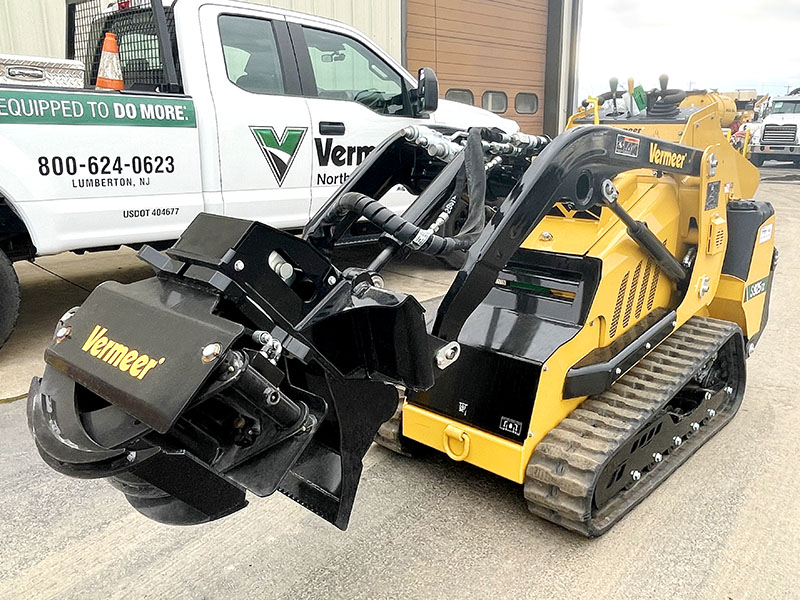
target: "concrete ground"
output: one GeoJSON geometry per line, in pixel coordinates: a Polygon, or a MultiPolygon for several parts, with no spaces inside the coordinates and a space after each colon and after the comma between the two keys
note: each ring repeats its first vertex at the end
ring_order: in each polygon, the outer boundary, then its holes
{"type": "MultiPolygon", "coordinates": [[[[350,528],[343,533],[279,494],[266,499],[252,498],[249,508],[215,523],[186,529],[151,523],[130,509],[121,495],[102,482],[73,480],[56,474],[38,458],[26,428],[24,401],[0,403],[0,599],[114,599],[343,598],[469,598],[760,599],[797,598],[800,591],[800,478],[796,451],[799,424],[797,347],[800,331],[796,308],[800,282],[800,185],[776,182],[762,184],[757,197],[772,201],[779,215],[775,238],[782,254],[774,285],[769,327],[748,366],[748,388],[739,416],[608,534],[597,540],[585,540],[528,514],[518,486],[432,452],[411,460],[373,446],[366,456],[364,472],[350,528]]],[[[84,258],[64,256],[42,259],[41,265],[74,283],[67,283],[29,264],[18,266],[23,288],[23,312],[17,333],[0,353],[0,399],[24,393],[30,377],[42,371],[41,353],[60,314],[86,297],[85,289],[109,278],[128,281],[148,275],[127,250],[84,258]]],[[[452,274],[422,259],[390,268],[387,284],[426,298],[442,294],[452,274]]],[[[364,250],[349,250],[345,259],[364,260],[364,250]]],[[[794,174],[775,166],[777,182],[794,174]]],[[[773,179],[770,165],[764,171],[765,179],[773,179]]]]}

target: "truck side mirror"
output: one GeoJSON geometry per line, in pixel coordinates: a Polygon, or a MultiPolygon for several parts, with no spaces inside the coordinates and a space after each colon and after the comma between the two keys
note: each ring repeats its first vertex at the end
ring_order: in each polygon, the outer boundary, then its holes
{"type": "Polygon", "coordinates": [[[428,115],[436,111],[438,107],[439,92],[438,91],[438,81],[435,72],[429,67],[421,67],[418,72],[418,83],[415,112],[419,115],[428,115]]]}

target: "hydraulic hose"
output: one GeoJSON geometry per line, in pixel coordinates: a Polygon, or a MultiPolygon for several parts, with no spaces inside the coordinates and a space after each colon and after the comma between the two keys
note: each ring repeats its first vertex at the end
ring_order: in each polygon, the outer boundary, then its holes
{"type": "Polygon", "coordinates": [[[469,132],[465,149],[464,171],[459,173],[455,183],[454,195],[457,199],[462,194],[465,178],[469,196],[469,207],[467,219],[459,233],[451,237],[440,236],[430,230],[415,225],[387,208],[377,200],[361,193],[351,192],[343,194],[323,218],[323,224],[337,224],[350,212],[367,220],[401,244],[429,255],[442,255],[469,248],[478,238],[485,225],[485,205],[486,179],[480,129],[474,128],[469,132]]]}

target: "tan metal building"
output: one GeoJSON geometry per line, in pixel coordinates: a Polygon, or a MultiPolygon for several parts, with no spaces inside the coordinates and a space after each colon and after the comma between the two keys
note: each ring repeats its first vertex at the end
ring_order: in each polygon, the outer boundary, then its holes
{"type": "MultiPolygon", "coordinates": [[[[553,135],[562,129],[569,111],[574,108],[576,60],[581,0],[251,0],[259,3],[334,18],[352,25],[366,33],[413,72],[422,66],[433,66],[439,79],[441,96],[479,106],[518,121],[523,130],[533,133],[545,132],[553,135]]],[[[65,0],[0,0],[0,53],[63,57],[65,49],[65,0]]]]}
{"type": "Polygon", "coordinates": [[[573,108],[574,87],[580,5],[580,0],[406,0],[406,31],[405,48],[407,64],[412,71],[422,66],[432,66],[437,73],[441,94],[446,98],[478,106],[516,120],[524,131],[535,133],[544,131],[553,135],[562,129],[569,109],[573,108]]]}

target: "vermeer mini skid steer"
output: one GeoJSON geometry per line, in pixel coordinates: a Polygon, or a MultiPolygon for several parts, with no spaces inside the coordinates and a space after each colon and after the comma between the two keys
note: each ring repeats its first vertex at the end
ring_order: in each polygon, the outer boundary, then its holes
{"type": "Polygon", "coordinates": [[[62,319],[46,352],[45,376],[34,380],[29,397],[29,423],[42,458],[59,472],[78,478],[108,478],[140,513],[164,523],[191,524],[218,519],[246,506],[246,490],[263,497],[278,490],[342,529],[347,526],[361,472],[361,459],[373,440],[402,452],[410,439],[524,485],[524,496],[533,513],[588,536],[600,536],[733,418],[745,391],[745,362],[765,328],[774,266],[774,211],[769,203],[752,201],[760,175],[722,136],[716,105],[680,108],[684,93],[663,87],[648,94],[648,108],[635,118],[614,110],[605,117],[589,106],[572,117],[567,131],[554,139],[473,128],[466,132],[407,128],[383,142],[309,223],[301,239],[260,223],[202,213],[165,254],[146,247],[139,253],[157,275],[133,284],[105,283],[62,319]],[[414,297],[383,288],[382,267],[413,252],[440,254],[466,252],[466,262],[427,325],[423,308],[414,297]],[[368,268],[338,269],[328,260],[335,243],[362,217],[383,231],[382,248],[368,268]],[[378,198],[398,183],[419,196],[402,217],[382,207],[378,198]],[[468,216],[453,238],[436,234],[457,210],[468,216]]]}

